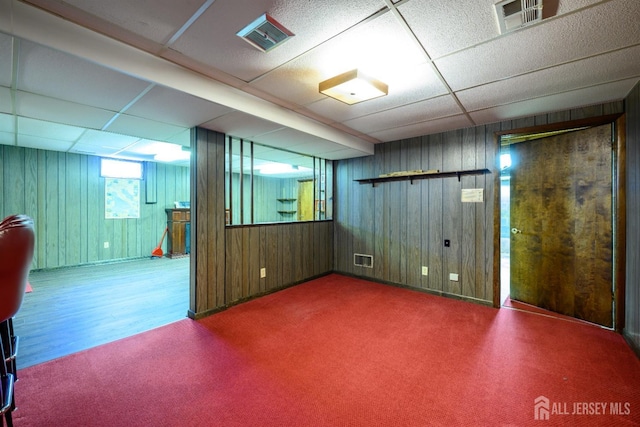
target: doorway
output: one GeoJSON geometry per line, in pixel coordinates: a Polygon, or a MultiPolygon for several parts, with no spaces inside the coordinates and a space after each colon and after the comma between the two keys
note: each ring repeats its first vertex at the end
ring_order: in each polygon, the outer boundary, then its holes
{"type": "Polygon", "coordinates": [[[312,178],[308,180],[298,180],[298,221],[310,221],[314,220],[313,202],[314,198],[314,182],[312,178]]]}
{"type": "Polygon", "coordinates": [[[616,207],[616,155],[611,143],[617,139],[614,127],[610,124],[577,128],[543,134],[501,138],[500,241],[501,305],[506,297],[554,312],[595,323],[610,328],[614,326],[616,283],[615,241],[616,207]]]}

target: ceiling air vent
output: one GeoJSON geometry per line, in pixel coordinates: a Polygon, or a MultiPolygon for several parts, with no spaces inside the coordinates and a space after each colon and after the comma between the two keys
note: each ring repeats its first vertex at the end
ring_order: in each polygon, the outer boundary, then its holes
{"type": "Polygon", "coordinates": [[[505,34],[542,20],[542,0],[505,0],[495,4],[495,7],[501,34],[505,34]]]}
{"type": "Polygon", "coordinates": [[[267,52],[280,45],[294,35],[294,34],[283,26],[272,17],[265,13],[236,34],[261,51],[267,52]]]}

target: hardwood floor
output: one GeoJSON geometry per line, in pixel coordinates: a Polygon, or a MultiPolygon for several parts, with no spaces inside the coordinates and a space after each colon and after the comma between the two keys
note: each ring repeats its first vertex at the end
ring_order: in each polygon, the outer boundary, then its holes
{"type": "Polygon", "coordinates": [[[14,320],[15,331],[20,338],[17,362],[20,369],[132,335],[182,319],[186,317],[189,303],[189,257],[179,258],[152,258],[114,263],[31,272],[29,279],[34,291],[25,295],[21,308],[14,320]]]}

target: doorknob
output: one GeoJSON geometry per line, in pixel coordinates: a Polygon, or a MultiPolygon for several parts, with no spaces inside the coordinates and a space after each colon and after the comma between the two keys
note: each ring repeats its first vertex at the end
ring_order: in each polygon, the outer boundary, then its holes
{"type": "Polygon", "coordinates": [[[516,228],[512,228],[511,231],[514,234],[518,234],[523,232],[521,230],[516,228]]]}

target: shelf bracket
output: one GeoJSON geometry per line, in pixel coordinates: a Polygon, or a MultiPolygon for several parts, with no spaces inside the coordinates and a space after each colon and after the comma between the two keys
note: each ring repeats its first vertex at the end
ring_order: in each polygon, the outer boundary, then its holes
{"type": "Polygon", "coordinates": [[[459,172],[456,172],[457,178],[459,183],[461,180],[461,172],[457,171],[459,172]]]}

